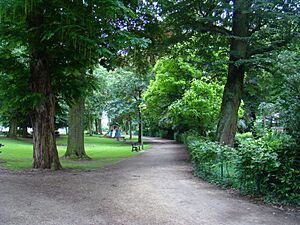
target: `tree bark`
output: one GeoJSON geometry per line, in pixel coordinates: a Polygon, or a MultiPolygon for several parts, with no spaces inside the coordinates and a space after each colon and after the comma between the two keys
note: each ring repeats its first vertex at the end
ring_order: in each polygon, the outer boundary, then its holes
{"type": "Polygon", "coordinates": [[[138,143],[142,144],[142,118],[141,111],[139,108],[138,115],[138,143]]]}
{"type": "Polygon", "coordinates": [[[53,168],[57,170],[62,168],[59,159],[56,145],[55,136],[54,120],[55,110],[54,96],[50,94],[50,95],[46,96],[42,104],[31,113],[31,117],[33,128],[33,143],[34,149],[33,164],[33,168],[49,169],[53,168]]]}
{"type": "Polygon", "coordinates": [[[96,131],[101,134],[102,134],[102,112],[99,113],[99,118],[97,120],[97,130],[96,131]]]}
{"type": "Polygon", "coordinates": [[[30,67],[30,86],[31,90],[37,97],[37,101],[30,115],[33,129],[33,168],[45,169],[49,169],[53,168],[57,170],[62,168],[59,159],[56,145],[55,136],[54,118],[55,114],[55,99],[52,93],[51,86],[51,79],[49,67],[49,59],[45,45],[41,40],[43,35],[41,29],[43,29],[43,10],[38,8],[34,8],[27,17],[27,24],[30,31],[29,40],[29,47],[31,56],[30,67]]]}
{"type": "Polygon", "coordinates": [[[218,124],[216,136],[218,141],[222,144],[232,146],[234,145],[234,139],[236,132],[237,127],[238,111],[240,104],[243,91],[243,87],[245,71],[245,65],[242,60],[246,58],[247,54],[247,44],[249,33],[249,22],[247,10],[250,8],[252,0],[234,0],[234,9],[232,31],[233,36],[230,43],[230,63],[228,68],[228,72],[227,79],[224,89],[222,102],[221,109],[221,116],[218,124]]]}
{"type": "Polygon", "coordinates": [[[129,120],[129,139],[132,140],[132,121],[130,117],[129,120]]]}
{"type": "Polygon", "coordinates": [[[16,122],[18,122],[16,118],[14,118],[10,120],[9,129],[9,131],[7,137],[12,138],[17,138],[17,127],[18,123],[16,122]]]}
{"type": "Polygon", "coordinates": [[[94,122],[97,135],[98,133],[98,119],[95,119],[94,122]]]}
{"type": "Polygon", "coordinates": [[[100,117],[97,122],[98,126],[98,133],[102,134],[102,120],[100,117]]]}
{"type": "Polygon", "coordinates": [[[90,159],[87,155],[85,151],[84,144],[84,99],[82,98],[78,100],[70,107],[69,112],[69,129],[68,140],[67,149],[65,154],[64,157],[72,159],[90,159]]]}
{"type": "Polygon", "coordinates": [[[89,136],[93,136],[93,121],[94,121],[91,116],[88,123],[89,131],[89,136]]]}

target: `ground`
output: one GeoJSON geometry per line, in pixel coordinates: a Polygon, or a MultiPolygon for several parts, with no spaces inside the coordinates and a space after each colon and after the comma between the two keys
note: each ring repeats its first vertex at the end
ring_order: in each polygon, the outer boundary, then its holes
{"type": "Polygon", "coordinates": [[[157,224],[191,225],[195,224],[208,225],[294,225],[300,224],[300,216],[298,212],[283,211],[261,204],[254,203],[246,199],[193,177],[191,167],[187,160],[187,154],[183,146],[172,141],[156,139],[149,139],[153,144],[153,148],[131,158],[124,160],[117,164],[100,169],[81,172],[77,171],[16,171],[0,170],[0,225],[19,225],[89,225],[112,224],[116,225],[157,224]]]}

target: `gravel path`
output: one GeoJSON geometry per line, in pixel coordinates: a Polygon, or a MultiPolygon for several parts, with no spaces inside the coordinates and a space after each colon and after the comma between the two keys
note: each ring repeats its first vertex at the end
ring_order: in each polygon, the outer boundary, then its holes
{"type": "Polygon", "coordinates": [[[289,213],[265,206],[256,204],[193,177],[184,146],[171,141],[156,139],[148,139],[154,144],[152,149],[136,156],[100,170],[85,172],[60,171],[56,172],[46,171],[25,171],[13,172],[0,170],[0,225],[7,225],[83,225],[118,224],[135,225],[158,224],[191,225],[195,224],[208,225],[300,225],[300,213],[289,213]]]}

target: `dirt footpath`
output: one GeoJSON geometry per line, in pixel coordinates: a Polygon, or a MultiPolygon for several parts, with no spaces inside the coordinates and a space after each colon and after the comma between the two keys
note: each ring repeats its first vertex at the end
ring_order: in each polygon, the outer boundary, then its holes
{"type": "Polygon", "coordinates": [[[300,225],[300,213],[287,213],[265,206],[252,203],[202,181],[192,176],[191,167],[187,161],[187,156],[183,146],[170,141],[155,139],[151,139],[154,145],[152,149],[136,156],[125,160],[115,165],[99,170],[84,172],[61,171],[57,172],[45,171],[23,171],[15,172],[0,170],[0,225],[7,225],[85,225],[98,225],[102,224],[131,225],[161,224],[186,225],[282,225],[300,225]]]}

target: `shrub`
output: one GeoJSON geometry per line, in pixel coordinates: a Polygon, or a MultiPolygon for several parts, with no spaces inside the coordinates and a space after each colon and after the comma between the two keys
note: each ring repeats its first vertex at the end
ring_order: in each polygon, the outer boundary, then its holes
{"type": "Polygon", "coordinates": [[[196,175],[212,182],[216,182],[223,185],[239,188],[243,193],[259,195],[274,202],[286,203],[290,203],[295,205],[299,205],[300,199],[300,194],[299,176],[300,174],[298,148],[295,141],[292,137],[284,133],[269,133],[258,139],[254,139],[250,134],[238,136],[239,145],[236,149],[220,145],[207,139],[199,138],[194,132],[190,132],[183,135],[186,144],[187,144],[190,157],[195,170],[196,175]]]}
{"type": "Polygon", "coordinates": [[[240,181],[240,186],[241,190],[247,193],[255,193],[259,194],[267,188],[270,173],[272,173],[279,165],[277,155],[264,141],[260,140],[254,140],[252,139],[241,143],[238,149],[238,159],[236,162],[236,168],[238,178],[240,181]]]}
{"type": "Polygon", "coordinates": [[[226,146],[222,146],[215,142],[210,141],[209,139],[199,138],[193,136],[189,136],[185,139],[188,146],[188,150],[190,155],[190,158],[194,167],[196,175],[209,180],[216,183],[221,183],[225,185],[232,185],[232,181],[231,181],[230,177],[232,177],[234,172],[232,168],[232,164],[235,160],[236,154],[236,150],[232,148],[226,146]]]}

